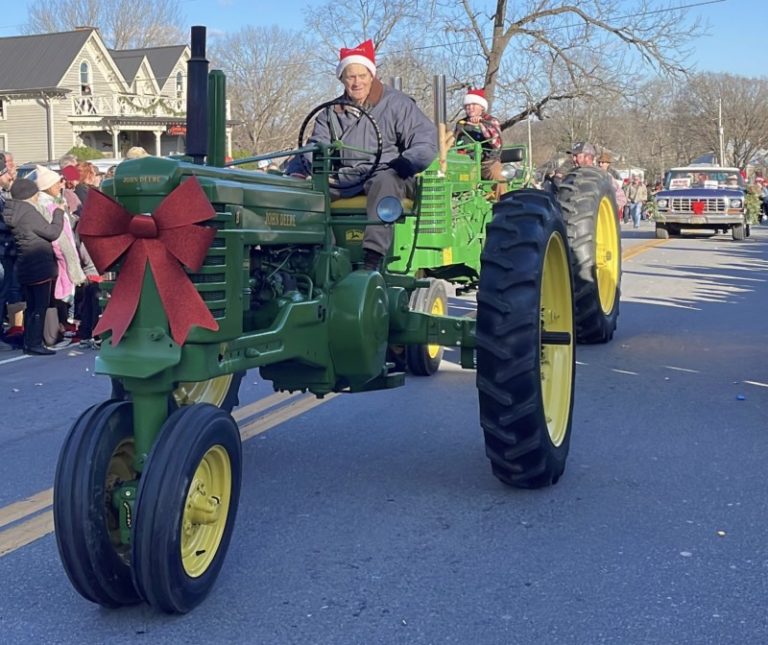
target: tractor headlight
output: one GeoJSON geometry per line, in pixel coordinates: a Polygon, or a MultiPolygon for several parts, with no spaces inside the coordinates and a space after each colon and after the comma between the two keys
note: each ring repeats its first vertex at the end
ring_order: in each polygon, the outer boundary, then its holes
{"type": "Polygon", "coordinates": [[[385,196],[376,204],[376,212],[378,217],[382,222],[391,224],[397,221],[403,215],[403,207],[399,198],[392,196],[385,196]]]}
{"type": "Polygon", "coordinates": [[[665,209],[667,208],[669,204],[668,199],[658,199],[656,203],[657,207],[661,209],[665,209]]]}
{"type": "Polygon", "coordinates": [[[741,208],[743,205],[743,200],[739,198],[731,198],[729,202],[730,208],[741,208]]]}
{"type": "Polygon", "coordinates": [[[512,163],[506,163],[502,165],[500,173],[505,180],[510,181],[514,179],[519,176],[521,170],[512,163]]]}

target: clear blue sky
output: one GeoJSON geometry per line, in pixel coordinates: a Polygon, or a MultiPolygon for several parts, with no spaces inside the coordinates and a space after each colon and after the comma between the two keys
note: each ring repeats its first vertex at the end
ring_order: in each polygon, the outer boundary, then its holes
{"type": "MultiPolygon", "coordinates": [[[[700,71],[729,72],[746,76],[768,76],[768,63],[765,59],[766,48],[764,44],[768,24],[764,10],[768,5],[764,0],[725,0],[720,2],[693,7],[688,11],[704,18],[709,24],[709,34],[693,44],[694,52],[690,62],[700,71]]],[[[181,0],[181,6],[187,20],[185,27],[195,24],[206,25],[211,33],[236,31],[245,25],[279,25],[285,28],[301,29],[306,7],[322,4],[322,0],[181,0]]],[[[0,37],[19,34],[27,17],[28,2],[6,3],[3,12],[3,24],[0,28],[0,37]]],[[[677,0],[674,4],[684,5],[695,4],[708,0],[677,0]]],[[[638,3],[627,0],[628,13],[638,3]]],[[[64,11],[66,6],[65,1],[57,10],[64,11]]]]}

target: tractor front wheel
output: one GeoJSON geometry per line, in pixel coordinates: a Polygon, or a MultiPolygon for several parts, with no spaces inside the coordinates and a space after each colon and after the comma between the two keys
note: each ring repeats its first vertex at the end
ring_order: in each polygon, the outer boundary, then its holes
{"type": "Polygon", "coordinates": [[[141,596],[152,606],[167,613],[187,613],[206,597],[220,572],[231,537],[238,505],[241,480],[241,442],[237,424],[227,412],[210,404],[195,404],[175,410],[164,423],[148,457],[139,485],[133,534],[132,567],[134,583],[141,596]]]}
{"type": "Polygon", "coordinates": [[[122,544],[118,512],[113,505],[112,492],[123,483],[135,480],[138,474],[133,470],[134,454],[132,404],[128,402],[107,401],[90,407],[75,421],[66,438],[60,453],[55,475],[53,509],[55,532],[59,553],[66,572],[73,586],[86,599],[110,608],[137,603],[141,600],[133,585],[130,568],[130,545],[122,544]]]}
{"type": "Polygon", "coordinates": [[[487,238],[481,257],[481,269],[477,301],[477,382],[481,423],[484,430],[486,450],[495,476],[508,485],[524,488],[538,488],[556,483],[564,471],[570,440],[574,384],[574,310],[572,276],[565,226],[551,197],[542,191],[524,190],[509,194],[494,207],[494,218],[487,228],[487,238]]]}

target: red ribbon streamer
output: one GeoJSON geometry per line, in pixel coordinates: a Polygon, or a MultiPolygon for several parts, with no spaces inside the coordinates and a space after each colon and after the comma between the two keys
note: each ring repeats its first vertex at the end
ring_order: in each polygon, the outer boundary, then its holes
{"type": "Polygon", "coordinates": [[[112,345],[118,344],[136,313],[147,263],[151,269],[174,341],[183,346],[193,325],[214,331],[218,330],[218,325],[181,265],[193,271],[199,270],[216,233],[215,229],[195,225],[216,215],[196,177],[192,177],[180,185],[163,200],[152,215],[133,215],[113,199],[97,190],[90,190],[77,228],[98,271],[102,274],[125,255],[112,295],[101,318],[93,331],[96,335],[112,329],[112,345]]]}

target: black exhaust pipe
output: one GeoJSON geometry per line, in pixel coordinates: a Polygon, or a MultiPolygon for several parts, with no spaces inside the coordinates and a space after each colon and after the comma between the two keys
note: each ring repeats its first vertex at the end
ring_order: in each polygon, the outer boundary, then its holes
{"type": "Polygon", "coordinates": [[[186,153],[195,164],[204,164],[207,155],[208,135],[208,70],[209,62],[206,58],[206,26],[192,26],[191,31],[191,57],[188,62],[187,99],[186,153]]]}

